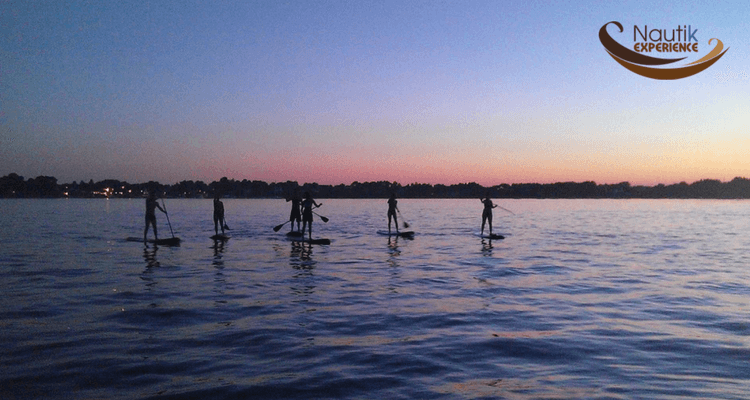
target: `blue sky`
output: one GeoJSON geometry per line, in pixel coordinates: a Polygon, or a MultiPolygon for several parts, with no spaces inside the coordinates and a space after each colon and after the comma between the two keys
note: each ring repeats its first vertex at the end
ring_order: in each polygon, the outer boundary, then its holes
{"type": "Polygon", "coordinates": [[[748,127],[749,79],[747,47],[749,4],[745,2],[546,2],[524,1],[460,2],[310,2],[145,2],[8,2],[0,4],[0,100],[0,176],[15,172],[27,177],[50,174],[62,181],[115,178],[132,182],[235,179],[313,182],[333,184],[380,180],[447,184],[474,181],[485,184],[590,180],[650,184],[750,176],[748,127]],[[631,73],[612,60],[598,40],[598,29],[613,19],[625,25],[625,33],[609,32],[624,45],[632,44],[632,25],[668,29],[687,24],[697,29],[701,52],[692,61],[709,52],[708,38],[718,37],[730,51],[713,66],[698,75],[675,81],[655,81],[631,73]]]}

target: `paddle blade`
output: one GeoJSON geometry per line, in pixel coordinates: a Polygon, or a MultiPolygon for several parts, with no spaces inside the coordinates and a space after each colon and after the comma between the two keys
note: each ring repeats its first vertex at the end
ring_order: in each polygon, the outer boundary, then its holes
{"type": "Polygon", "coordinates": [[[273,228],[274,232],[277,232],[285,225],[283,224],[279,225],[278,225],[273,228]]]}
{"type": "Polygon", "coordinates": [[[224,227],[225,230],[232,230],[228,227],[229,226],[225,224],[224,227]]]}
{"type": "Polygon", "coordinates": [[[321,220],[326,223],[330,220],[326,217],[322,216],[320,216],[321,220]]]}
{"type": "Polygon", "coordinates": [[[506,211],[510,213],[511,214],[515,215],[515,213],[510,210],[506,208],[498,206],[501,208],[501,209],[506,211]]]}
{"type": "Polygon", "coordinates": [[[411,226],[406,222],[404,220],[403,224],[404,228],[408,228],[411,226]]]}

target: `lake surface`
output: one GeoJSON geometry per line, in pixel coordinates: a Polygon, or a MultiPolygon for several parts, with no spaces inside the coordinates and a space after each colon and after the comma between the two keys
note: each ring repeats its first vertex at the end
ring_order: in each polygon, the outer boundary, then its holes
{"type": "MultiPolygon", "coordinates": [[[[165,200],[174,234],[182,238],[181,247],[165,247],[125,241],[125,237],[142,237],[145,200],[0,200],[0,337],[2,361],[1,399],[180,399],[271,398],[422,399],[738,399],[750,397],[750,202],[681,200],[496,200],[513,214],[495,208],[495,232],[506,236],[505,241],[477,238],[483,205],[477,200],[399,200],[399,208],[416,234],[413,240],[376,235],[377,230],[387,229],[386,200],[326,200],[317,212],[331,219],[325,224],[316,216],[312,236],[332,239],[330,247],[293,242],[271,228],[287,220],[290,205],[282,200],[224,200],[231,239],[223,245],[213,241],[212,200],[165,200]]],[[[160,237],[172,237],[165,216],[157,211],[160,237]]]]}

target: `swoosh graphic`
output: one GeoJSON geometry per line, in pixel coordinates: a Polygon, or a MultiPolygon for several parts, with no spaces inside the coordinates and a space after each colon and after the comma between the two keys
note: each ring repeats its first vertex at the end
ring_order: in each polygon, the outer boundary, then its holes
{"type": "Polygon", "coordinates": [[[606,29],[607,25],[614,24],[619,28],[620,32],[623,32],[623,27],[618,21],[610,21],[602,26],[599,32],[599,37],[602,44],[609,53],[616,56],[625,61],[636,64],[649,65],[663,65],[668,64],[685,59],[686,57],[670,59],[664,59],[647,56],[629,49],[623,46],[610,37],[606,29]]]}
{"type": "Polygon", "coordinates": [[[719,54],[722,50],[723,48],[723,44],[720,39],[715,38],[713,38],[708,41],[709,45],[714,39],[718,42],[714,49],[708,54],[702,58],[694,62],[686,64],[689,65],[698,64],[703,62],[714,57],[719,54]]]}
{"type": "Polygon", "coordinates": [[[672,80],[679,79],[691,76],[703,71],[712,65],[722,57],[728,49],[714,58],[700,64],[679,68],[654,68],[638,65],[618,57],[610,52],[608,52],[613,59],[632,72],[645,77],[662,80],[672,80]]]}

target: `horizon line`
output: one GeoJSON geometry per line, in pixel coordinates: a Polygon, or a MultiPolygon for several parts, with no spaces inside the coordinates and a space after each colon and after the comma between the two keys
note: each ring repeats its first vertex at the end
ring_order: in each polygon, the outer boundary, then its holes
{"type": "MultiPolygon", "coordinates": [[[[296,180],[276,181],[268,181],[257,179],[248,179],[246,178],[240,179],[224,177],[208,182],[199,179],[185,179],[172,183],[163,183],[157,180],[151,180],[144,182],[132,182],[115,178],[107,178],[96,181],[92,178],[88,179],[94,183],[112,180],[134,185],[143,185],[153,182],[162,185],[174,185],[183,182],[202,182],[208,185],[212,183],[219,183],[223,180],[239,182],[245,181],[254,182],[262,182],[268,184],[278,184],[295,183],[300,186],[308,185],[329,186],[333,187],[342,185],[346,186],[350,186],[356,183],[361,184],[385,182],[402,186],[417,185],[429,185],[434,186],[438,185],[447,186],[475,184],[483,187],[490,188],[505,185],[518,185],[531,184],[550,185],[562,183],[581,183],[592,182],[597,185],[618,185],[626,183],[632,186],[642,186],[649,187],[649,185],[643,184],[633,184],[627,180],[620,181],[616,183],[599,183],[593,180],[572,181],[538,182],[526,182],[500,183],[492,185],[486,185],[473,181],[469,182],[447,183],[437,183],[415,182],[404,184],[397,181],[382,180],[370,181],[361,181],[355,180],[350,183],[324,184],[316,182],[308,182],[300,183],[296,180]]],[[[720,179],[708,178],[703,178],[689,182],[683,180],[679,182],[667,183],[658,183],[651,185],[653,187],[661,185],[667,186],[685,184],[692,184],[703,181],[717,181],[721,183],[728,183],[738,179],[742,179],[747,180],[748,178],[741,176],[735,176],[734,178],[724,181],[720,179]]],[[[40,177],[47,177],[57,179],[54,175],[39,175],[35,177],[24,178],[24,176],[14,172],[12,172],[0,177],[3,178],[15,175],[25,179],[36,179],[40,177]]],[[[80,182],[89,183],[81,179],[82,180],[74,180],[70,182],[58,183],[60,185],[79,184],[80,182]]]]}

